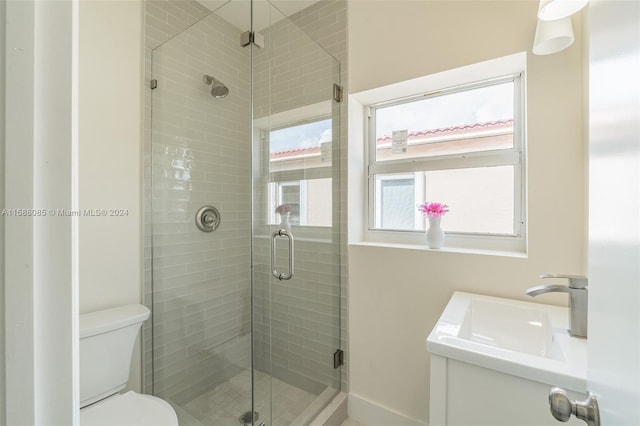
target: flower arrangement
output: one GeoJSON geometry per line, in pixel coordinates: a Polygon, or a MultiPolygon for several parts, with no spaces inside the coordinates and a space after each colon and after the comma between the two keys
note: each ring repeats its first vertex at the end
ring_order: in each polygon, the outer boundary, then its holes
{"type": "Polygon", "coordinates": [[[449,206],[445,204],[438,202],[426,202],[417,205],[418,209],[424,216],[431,217],[440,217],[449,212],[449,206]]]}
{"type": "Polygon", "coordinates": [[[290,205],[288,204],[283,204],[276,207],[275,212],[279,214],[291,212],[292,209],[290,205]]]}

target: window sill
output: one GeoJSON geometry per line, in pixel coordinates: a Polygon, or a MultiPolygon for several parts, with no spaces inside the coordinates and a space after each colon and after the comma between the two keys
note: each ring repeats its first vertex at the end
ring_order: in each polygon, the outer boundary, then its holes
{"type": "Polygon", "coordinates": [[[426,245],[424,232],[409,231],[367,230],[362,236],[362,240],[353,243],[381,247],[388,247],[419,250],[465,254],[486,255],[506,257],[527,258],[527,245],[525,237],[500,235],[462,234],[445,232],[445,238],[444,247],[440,249],[429,249],[426,245]]]}
{"type": "Polygon", "coordinates": [[[382,242],[363,241],[361,242],[349,243],[349,246],[374,247],[391,248],[405,250],[414,250],[430,252],[435,252],[461,254],[479,255],[516,258],[527,258],[528,256],[526,252],[522,251],[514,251],[500,250],[484,249],[455,247],[451,247],[445,246],[440,249],[429,249],[426,245],[410,244],[405,244],[382,242]]]}

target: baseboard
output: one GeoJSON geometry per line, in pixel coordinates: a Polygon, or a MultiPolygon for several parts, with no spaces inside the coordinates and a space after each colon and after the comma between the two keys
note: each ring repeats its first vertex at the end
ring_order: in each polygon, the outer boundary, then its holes
{"type": "Polygon", "coordinates": [[[403,415],[386,407],[377,404],[366,399],[350,393],[348,397],[348,412],[349,418],[368,426],[386,426],[390,425],[399,426],[426,426],[427,423],[403,415]]]}

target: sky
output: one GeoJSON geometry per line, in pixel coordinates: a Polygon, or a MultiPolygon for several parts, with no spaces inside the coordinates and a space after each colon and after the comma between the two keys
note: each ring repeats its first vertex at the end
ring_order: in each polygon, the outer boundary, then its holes
{"type": "Polygon", "coordinates": [[[438,96],[426,98],[427,99],[377,109],[376,116],[376,137],[391,136],[393,130],[407,130],[412,131],[427,130],[465,124],[470,124],[509,118],[513,118],[513,82],[438,96]]]}
{"type": "MultiPolygon", "coordinates": [[[[376,114],[376,137],[391,135],[393,130],[407,130],[412,131],[427,130],[465,124],[469,124],[513,118],[513,82],[502,83],[502,84],[426,98],[422,100],[386,107],[378,108],[376,114]]],[[[284,128],[270,132],[270,153],[301,148],[319,147],[322,142],[331,141],[332,135],[332,119],[326,119],[318,121],[284,128]]]]}
{"type": "Polygon", "coordinates": [[[323,120],[304,124],[272,131],[270,134],[270,153],[294,149],[314,147],[319,147],[322,142],[332,141],[332,119],[325,119],[323,120]]]}

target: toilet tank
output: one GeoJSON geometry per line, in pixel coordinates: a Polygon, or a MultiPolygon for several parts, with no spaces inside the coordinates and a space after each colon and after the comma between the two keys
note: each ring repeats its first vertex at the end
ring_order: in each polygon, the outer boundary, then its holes
{"type": "Polygon", "coordinates": [[[125,388],[128,381],[133,351],[137,336],[142,324],[150,315],[149,309],[143,305],[133,304],[82,314],[80,316],[80,406],[83,407],[113,394],[125,388]]]}

